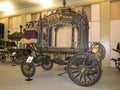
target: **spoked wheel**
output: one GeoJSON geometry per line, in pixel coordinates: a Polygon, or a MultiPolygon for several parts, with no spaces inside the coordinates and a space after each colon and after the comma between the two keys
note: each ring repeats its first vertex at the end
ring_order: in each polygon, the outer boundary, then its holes
{"type": "Polygon", "coordinates": [[[106,52],[105,48],[101,43],[97,42],[96,42],[92,44],[90,48],[90,51],[96,53],[96,54],[99,58],[99,59],[101,62],[104,58],[106,54],[106,52]]]}
{"type": "Polygon", "coordinates": [[[0,57],[0,60],[3,64],[6,60],[6,57],[4,53],[2,53],[0,57]]]}
{"type": "Polygon", "coordinates": [[[120,72],[120,61],[116,61],[115,64],[115,65],[119,72],[120,72]]]}
{"type": "Polygon", "coordinates": [[[43,69],[47,71],[52,69],[53,65],[53,64],[52,60],[51,62],[49,58],[43,58],[42,61],[42,66],[41,66],[43,69]]]}
{"type": "Polygon", "coordinates": [[[100,63],[99,63],[97,58],[95,54],[91,52],[82,52],[72,57],[69,61],[67,65],[67,68],[68,74],[71,80],[76,84],[80,86],[90,86],[96,83],[100,80],[101,76],[101,68],[100,63]]]}
{"type": "Polygon", "coordinates": [[[34,76],[34,75],[36,71],[35,64],[33,62],[29,63],[25,61],[21,64],[21,71],[24,76],[29,78],[33,76],[34,76]]]}
{"type": "Polygon", "coordinates": [[[13,57],[14,60],[13,61],[14,63],[19,65],[20,64],[25,60],[25,56],[24,55],[23,56],[21,52],[20,54],[13,57]]]}

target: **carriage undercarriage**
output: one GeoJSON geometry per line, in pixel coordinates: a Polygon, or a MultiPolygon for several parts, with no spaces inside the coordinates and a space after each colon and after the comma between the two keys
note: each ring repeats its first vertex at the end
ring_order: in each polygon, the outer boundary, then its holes
{"type": "Polygon", "coordinates": [[[31,62],[31,60],[25,61],[21,64],[21,68],[23,75],[29,78],[33,76],[35,73],[35,64],[37,64],[41,66],[44,70],[48,70],[47,71],[52,69],[54,63],[60,65],[66,65],[66,73],[68,73],[68,75],[73,82],[78,85],[83,86],[89,86],[95,84],[101,77],[102,72],[101,71],[101,65],[98,58],[95,53],[88,51],[85,52],[81,51],[81,52],[76,49],[70,49],[66,48],[66,50],[62,48],[43,48],[45,49],[41,48],[43,49],[39,51],[38,56],[37,54],[31,62]]]}

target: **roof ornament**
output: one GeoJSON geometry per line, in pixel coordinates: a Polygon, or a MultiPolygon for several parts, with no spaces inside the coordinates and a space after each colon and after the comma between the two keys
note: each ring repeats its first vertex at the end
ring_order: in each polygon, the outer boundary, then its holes
{"type": "Polygon", "coordinates": [[[65,8],[66,4],[66,0],[63,0],[63,5],[65,8]]]}

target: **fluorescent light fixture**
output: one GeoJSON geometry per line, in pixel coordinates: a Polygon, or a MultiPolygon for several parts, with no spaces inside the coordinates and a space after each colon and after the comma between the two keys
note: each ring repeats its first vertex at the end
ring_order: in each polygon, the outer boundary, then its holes
{"type": "Polygon", "coordinates": [[[48,8],[52,7],[52,0],[33,0],[34,2],[39,3],[42,5],[42,8],[48,8]]]}
{"type": "Polygon", "coordinates": [[[12,14],[13,12],[13,8],[10,2],[0,2],[0,11],[6,12],[4,13],[6,14],[9,15],[7,14],[12,14]]]}

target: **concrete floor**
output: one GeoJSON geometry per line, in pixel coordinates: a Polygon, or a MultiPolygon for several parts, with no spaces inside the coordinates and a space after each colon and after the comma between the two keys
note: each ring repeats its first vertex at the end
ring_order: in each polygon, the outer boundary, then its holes
{"type": "Polygon", "coordinates": [[[61,68],[61,66],[58,70],[58,67],[55,67],[49,71],[45,71],[39,67],[36,68],[36,72],[35,76],[34,76],[32,81],[25,81],[26,78],[22,75],[19,65],[15,66],[12,66],[12,64],[9,60],[8,62],[2,63],[0,61],[0,90],[120,90],[120,72],[118,72],[116,68],[108,67],[103,67],[103,72],[101,80],[96,84],[92,86],[88,87],[84,87],[78,86],[71,81],[67,74],[61,75],[63,76],[58,76],[59,73],[64,72],[61,68]]]}

